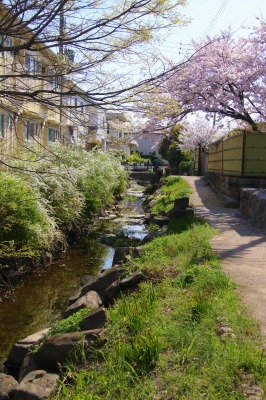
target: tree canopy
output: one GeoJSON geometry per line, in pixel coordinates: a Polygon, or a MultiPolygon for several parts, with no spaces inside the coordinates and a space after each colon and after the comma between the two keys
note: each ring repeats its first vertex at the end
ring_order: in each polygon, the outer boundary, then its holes
{"type": "Polygon", "coordinates": [[[209,144],[217,140],[223,136],[223,132],[219,126],[220,125],[212,125],[205,119],[207,118],[199,117],[192,122],[186,122],[180,130],[179,139],[179,143],[178,147],[183,150],[194,150],[198,147],[204,148],[209,144]]]}
{"type": "MultiPolygon", "coordinates": [[[[155,116],[151,118],[152,125],[170,126],[174,125],[188,115],[200,111],[209,115],[216,114],[217,120],[227,117],[249,124],[253,130],[258,130],[257,122],[265,120],[266,116],[266,79],[265,75],[266,65],[266,23],[261,19],[259,26],[252,29],[247,37],[235,37],[232,32],[228,30],[213,38],[209,37],[199,42],[193,42],[193,54],[188,57],[186,62],[158,81],[155,90],[157,100],[155,116]]],[[[146,99],[147,108],[150,112],[149,99],[150,93],[155,94],[150,87],[146,99]]],[[[173,67],[172,62],[168,63],[173,67]]]]}

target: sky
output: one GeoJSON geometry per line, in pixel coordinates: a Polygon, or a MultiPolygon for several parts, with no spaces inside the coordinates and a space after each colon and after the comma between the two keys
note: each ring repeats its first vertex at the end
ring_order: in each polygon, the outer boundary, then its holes
{"type": "Polygon", "coordinates": [[[161,49],[161,50],[168,58],[169,54],[173,60],[180,60],[184,54],[185,50],[189,48],[189,45],[193,39],[196,40],[204,39],[207,35],[213,36],[223,30],[230,26],[235,32],[241,36],[245,36],[245,32],[240,26],[253,26],[257,24],[256,17],[262,16],[266,19],[266,0],[190,0],[187,7],[185,7],[180,11],[188,18],[193,18],[192,22],[187,26],[181,29],[176,29],[176,32],[168,37],[161,49]]]}

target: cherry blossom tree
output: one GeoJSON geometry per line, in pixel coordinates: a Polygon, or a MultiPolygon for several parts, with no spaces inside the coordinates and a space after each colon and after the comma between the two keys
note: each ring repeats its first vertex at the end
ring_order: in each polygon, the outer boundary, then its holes
{"type": "Polygon", "coordinates": [[[221,138],[224,134],[221,126],[212,124],[205,118],[201,117],[197,117],[194,122],[190,122],[185,123],[183,128],[181,128],[179,136],[179,141],[178,148],[182,150],[189,150],[194,152],[198,148],[198,167],[197,165],[198,174],[201,174],[201,163],[202,151],[211,143],[221,138]]]}
{"type": "Polygon", "coordinates": [[[202,117],[197,117],[194,122],[190,122],[184,123],[184,127],[180,129],[180,133],[178,138],[179,142],[178,147],[182,150],[192,150],[194,151],[197,147],[202,149],[206,147],[211,143],[219,139],[224,136],[224,132],[222,131],[222,127],[218,125],[211,125],[207,119],[202,117]]]}
{"type": "MultiPolygon", "coordinates": [[[[266,23],[261,19],[258,26],[252,29],[247,38],[235,38],[230,30],[224,32],[219,36],[212,38],[208,37],[202,42],[193,42],[194,50],[186,62],[179,66],[165,78],[161,79],[156,88],[157,102],[155,116],[152,120],[153,126],[155,121],[163,126],[173,125],[183,119],[186,115],[200,111],[210,116],[215,113],[218,120],[227,117],[249,124],[253,130],[258,130],[257,122],[265,120],[266,114],[266,23]],[[172,112],[168,105],[175,104],[172,112]]],[[[148,99],[145,103],[150,113],[152,109],[148,99]]]]}

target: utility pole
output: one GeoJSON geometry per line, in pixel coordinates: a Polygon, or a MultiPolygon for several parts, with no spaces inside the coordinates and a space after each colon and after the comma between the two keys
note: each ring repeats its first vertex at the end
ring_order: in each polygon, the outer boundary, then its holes
{"type": "MultiPolygon", "coordinates": [[[[64,54],[64,46],[63,42],[64,32],[65,23],[64,14],[64,7],[61,0],[62,7],[61,8],[59,14],[59,58],[62,66],[64,54]]],[[[60,140],[62,140],[62,130],[63,112],[62,107],[63,109],[63,95],[62,97],[63,89],[63,85],[64,81],[63,74],[63,70],[64,69],[60,68],[60,72],[59,83],[60,87],[59,88],[60,93],[59,106],[59,119],[60,127],[59,125],[60,140]]],[[[63,141],[64,143],[64,139],[63,137],[63,141]]]]}

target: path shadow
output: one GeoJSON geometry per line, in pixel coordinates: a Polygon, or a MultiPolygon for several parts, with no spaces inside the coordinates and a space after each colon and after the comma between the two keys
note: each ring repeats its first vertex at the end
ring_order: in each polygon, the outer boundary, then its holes
{"type": "Polygon", "coordinates": [[[260,230],[253,225],[250,220],[243,216],[239,209],[234,208],[230,208],[223,206],[217,195],[211,187],[206,184],[206,183],[203,177],[195,181],[195,186],[198,196],[199,196],[204,207],[194,207],[196,214],[202,217],[208,221],[213,228],[223,231],[234,230],[241,236],[253,236],[260,237],[264,240],[266,239],[266,235],[260,230]]]}
{"type": "Polygon", "coordinates": [[[235,263],[237,261],[243,264],[249,259],[253,259],[254,263],[253,262],[254,267],[258,267],[260,265],[266,268],[265,259],[264,254],[266,254],[266,244],[265,237],[263,236],[250,241],[247,243],[240,243],[234,242],[232,248],[228,246],[225,240],[222,244],[214,239],[213,241],[215,254],[217,252],[222,260],[229,259],[235,263]],[[262,253],[262,247],[260,246],[264,244],[264,250],[262,253]],[[256,258],[256,263],[254,258],[254,254],[256,258]]]}

